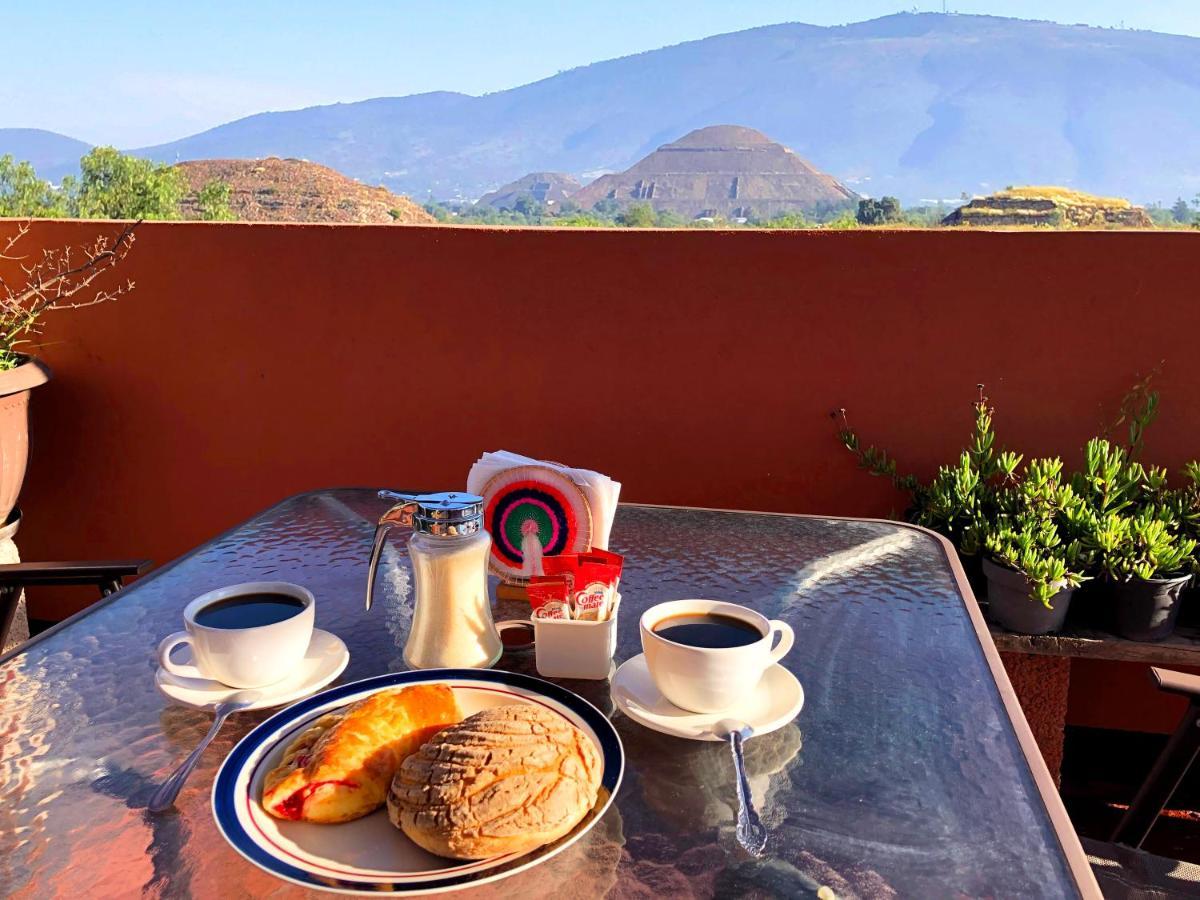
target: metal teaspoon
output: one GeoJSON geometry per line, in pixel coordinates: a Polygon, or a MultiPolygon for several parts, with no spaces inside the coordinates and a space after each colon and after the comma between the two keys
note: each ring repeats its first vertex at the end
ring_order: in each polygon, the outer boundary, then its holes
{"type": "Polygon", "coordinates": [[[215,707],[215,719],[209,730],[196,748],[170,777],[160,785],[150,800],[147,808],[154,813],[160,813],[172,808],[177,796],[207,747],[219,732],[228,716],[253,704],[261,697],[261,691],[247,690],[235,693],[215,707]]]}
{"type": "Polygon", "coordinates": [[[764,853],[767,842],[767,832],[755,808],[745,769],[743,750],[743,741],[754,735],[753,731],[746,723],[733,719],[724,719],[714,724],[713,733],[727,737],[729,741],[736,771],[739,806],[736,834],[739,843],[749,852],[756,857],[761,857],[764,853]]]}

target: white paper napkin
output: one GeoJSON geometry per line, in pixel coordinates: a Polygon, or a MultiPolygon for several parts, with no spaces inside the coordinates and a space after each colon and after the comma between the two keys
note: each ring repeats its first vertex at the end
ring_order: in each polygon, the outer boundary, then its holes
{"type": "Polygon", "coordinates": [[[617,507],[621,484],[607,476],[591,470],[572,468],[502,450],[484,453],[471,469],[467,481],[467,492],[481,495],[483,487],[496,475],[509,468],[530,465],[548,466],[564,473],[581,489],[588,503],[592,517],[592,547],[607,550],[613,521],[617,507]]]}

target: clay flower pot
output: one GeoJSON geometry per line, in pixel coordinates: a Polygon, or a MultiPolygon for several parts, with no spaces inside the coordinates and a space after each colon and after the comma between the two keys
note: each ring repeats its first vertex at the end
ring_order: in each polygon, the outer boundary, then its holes
{"type": "Polygon", "coordinates": [[[1062,628],[1074,589],[1066,586],[1051,598],[1051,609],[1047,609],[1040,601],[1032,598],[1030,584],[1023,574],[995,563],[985,558],[981,564],[988,583],[987,593],[989,618],[1009,631],[1024,634],[1037,635],[1055,632],[1062,628]]]}
{"type": "MultiPolygon", "coordinates": [[[[29,639],[27,615],[24,608],[24,601],[19,589],[14,603],[0,604],[0,654],[29,639]]],[[[13,540],[19,528],[21,516],[19,508],[13,510],[0,526],[0,565],[20,562],[19,552],[13,540]]]]}
{"type": "Polygon", "coordinates": [[[48,382],[52,371],[41,361],[32,357],[21,357],[24,361],[15,368],[0,372],[0,464],[0,522],[6,522],[15,505],[25,476],[29,453],[29,402],[31,389],[48,382]]]}
{"type": "Polygon", "coordinates": [[[1182,604],[1182,595],[1190,580],[1190,574],[1173,578],[1149,579],[1134,578],[1127,581],[1108,581],[1108,589],[1113,602],[1116,630],[1119,635],[1130,640],[1149,642],[1161,641],[1170,636],[1175,629],[1182,604]]]}

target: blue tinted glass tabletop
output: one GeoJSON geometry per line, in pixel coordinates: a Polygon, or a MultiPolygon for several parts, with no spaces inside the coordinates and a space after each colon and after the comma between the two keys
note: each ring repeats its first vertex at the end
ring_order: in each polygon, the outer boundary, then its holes
{"type": "MultiPolygon", "coordinates": [[[[805,685],[806,705],[794,723],[745,743],[750,784],[772,837],[768,856],[758,861],[739,848],[734,832],[737,803],[732,762],[726,745],[681,740],[646,730],[614,709],[606,681],[560,681],[611,716],[625,745],[628,769],[614,806],[585,838],[537,868],[469,893],[481,896],[815,896],[823,886],[836,897],[1098,896],[1087,864],[1017,709],[970,594],[939,538],[898,523],[626,505],[618,511],[611,548],[626,555],[617,661],[639,654],[638,616],[649,605],[674,598],[716,598],[747,605],[794,626],[795,647],[783,662],[805,685]]],[[[224,843],[210,815],[209,794],[216,769],[235,742],[271,712],[246,713],[229,721],[177,801],[178,814],[154,817],[144,810],[151,792],[208,730],[210,714],[169,704],[154,689],[155,645],[180,626],[183,605],[206,590],[242,581],[277,579],[304,584],[317,596],[317,626],[341,636],[352,653],[342,682],[405,668],[401,655],[412,614],[412,581],[400,534],[384,553],[375,608],[364,612],[363,593],[374,522],[387,505],[366,489],[312,492],[286,500],[9,655],[0,662],[0,895],[36,898],[51,896],[280,897],[305,893],[254,868],[224,843]]],[[[499,667],[536,675],[531,654],[502,657],[499,667]]],[[[527,603],[498,601],[496,619],[527,617],[527,603]]]]}

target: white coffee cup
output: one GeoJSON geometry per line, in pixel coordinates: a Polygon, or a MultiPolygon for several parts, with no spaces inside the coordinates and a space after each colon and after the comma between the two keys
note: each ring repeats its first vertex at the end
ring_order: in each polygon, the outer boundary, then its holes
{"type": "Polygon", "coordinates": [[[195,598],[184,609],[185,631],[173,633],[163,640],[158,647],[159,664],[167,672],[178,677],[214,680],[235,688],[259,688],[275,683],[292,673],[305,656],[313,631],[315,615],[315,598],[306,588],[283,582],[251,582],[218,589],[195,598]],[[222,628],[206,626],[195,621],[197,614],[214,603],[236,597],[254,594],[280,594],[300,600],[304,607],[293,616],[270,624],[240,628],[222,628]],[[194,665],[180,665],[171,660],[171,651],[184,644],[191,646],[194,665]]]}
{"type": "Polygon", "coordinates": [[[698,599],[689,599],[661,603],[645,611],[640,620],[641,642],[650,674],[659,691],[673,704],[683,709],[700,713],[734,711],[739,703],[744,703],[757,687],[765,671],[785,656],[794,644],[793,628],[781,620],[769,620],[754,610],[728,602],[698,599]],[[709,648],[681,644],[664,638],[653,629],[665,620],[675,616],[715,614],[737,619],[750,625],[761,634],[761,639],[742,646],[709,648]],[[774,645],[776,633],[780,635],[779,645],[774,645]]]}

